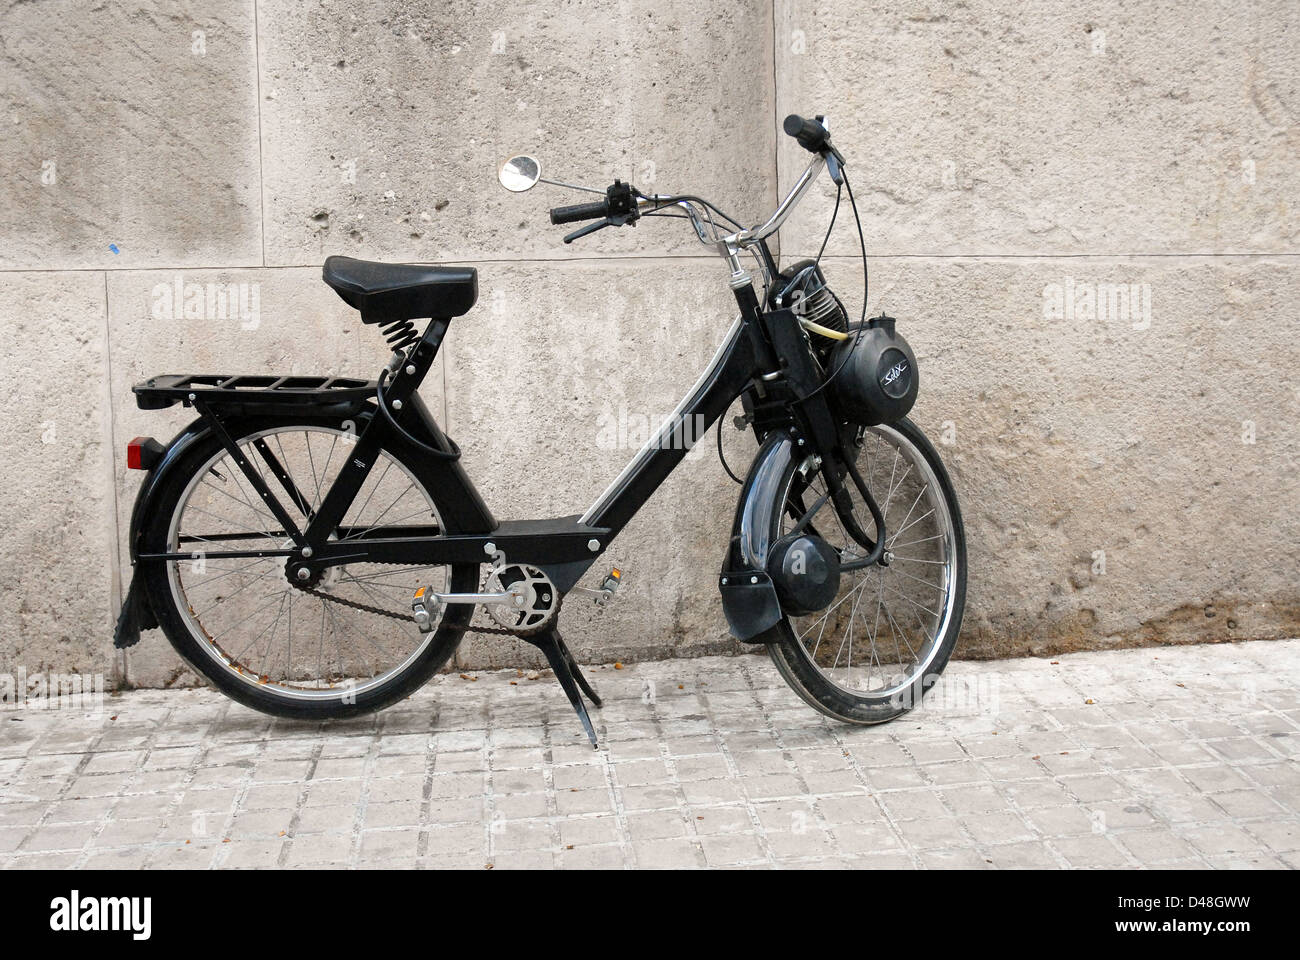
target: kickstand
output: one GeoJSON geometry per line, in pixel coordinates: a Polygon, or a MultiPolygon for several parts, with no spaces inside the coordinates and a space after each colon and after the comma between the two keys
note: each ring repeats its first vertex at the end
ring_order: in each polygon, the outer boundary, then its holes
{"type": "Polygon", "coordinates": [[[579,718],[593,747],[598,748],[597,738],[591,721],[582,699],[582,694],[586,695],[595,707],[600,707],[602,702],[590,685],[557,630],[552,627],[540,633],[520,638],[537,647],[545,656],[579,718]]]}

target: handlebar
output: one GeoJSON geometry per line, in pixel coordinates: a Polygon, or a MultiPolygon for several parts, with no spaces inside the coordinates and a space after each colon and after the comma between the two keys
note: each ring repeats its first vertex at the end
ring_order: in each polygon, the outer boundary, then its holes
{"type": "Polygon", "coordinates": [[[766,223],[722,236],[702,203],[703,217],[694,208],[695,199],[642,194],[629,184],[615,180],[602,200],[550,209],[550,223],[557,225],[583,221],[603,221],[565,236],[566,244],[604,227],[632,224],[644,213],[658,211],[669,205],[679,205],[685,209],[700,241],[707,244],[717,243],[722,250],[749,249],[776,232],[805,195],[823,168],[829,166],[832,178],[841,184],[843,158],[830,141],[828,128],[823,118],[807,119],[792,113],[783,122],[783,130],[815,157],[766,223]]]}
{"type": "Polygon", "coordinates": [[[769,219],[763,224],[730,235],[723,241],[741,248],[745,248],[755,245],[777,232],[793,210],[803,198],[826,164],[826,157],[818,152],[809,165],[769,219]]]}
{"type": "Polygon", "coordinates": [[[608,217],[611,212],[609,200],[607,198],[600,201],[557,207],[550,210],[550,219],[552,224],[556,225],[595,219],[602,219],[608,217]]]}
{"type": "Polygon", "coordinates": [[[791,114],[786,117],[783,123],[784,132],[788,135],[795,138],[802,147],[812,153],[820,153],[827,146],[829,134],[825,126],[817,120],[806,119],[796,114],[791,114]]]}

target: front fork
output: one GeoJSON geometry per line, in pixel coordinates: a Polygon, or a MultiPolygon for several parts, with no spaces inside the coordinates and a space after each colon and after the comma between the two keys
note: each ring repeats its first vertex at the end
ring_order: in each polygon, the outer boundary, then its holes
{"type": "Polygon", "coordinates": [[[824,373],[815,360],[797,316],[791,310],[760,311],[751,285],[736,289],[737,300],[762,332],[777,368],[760,377],[762,397],[749,396],[746,407],[762,445],[747,476],[737,507],[728,552],[718,579],[723,606],[732,634],[741,641],[768,642],[783,616],[775,586],[766,568],[781,514],[786,510],[787,479],[797,463],[811,457],[826,479],[828,494],[810,506],[796,521],[796,531],[804,529],[828,499],[847,532],[868,554],[843,563],[841,569],[860,569],[882,562],[886,537],[883,515],[856,467],[856,439],[845,431],[831,409],[824,385],[824,373]],[[874,541],[861,527],[854,514],[852,498],[843,480],[847,475],[867,505],[877,529],[874,541]]]}
{"type": "MultiPolygon", "coordinates": [[[[830,500],[847,533],[867,552],[867,556],[843,564],[842,569],[859,569],[879,563],[884,553],[885,533],[884,517],[856,466],[856,440],[839,422],[831,409],[824,374],[814,358],[805,333],[792,310],[779,310],[762,315],[767,334],[782,362],[788,405],[795,427],[816,456],[827,485],[830,500]],[[862,529],[854,514],[852,497],[844,482],[846,474],[870,510],[877,533],[875,541],[862,529]]],[[[810,520],[815,509],[810,509],[799,522],[801,530],[810,520]]]]}

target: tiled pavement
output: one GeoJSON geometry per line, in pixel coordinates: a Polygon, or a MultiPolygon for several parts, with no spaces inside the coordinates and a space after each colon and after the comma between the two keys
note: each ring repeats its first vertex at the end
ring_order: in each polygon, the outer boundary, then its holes
{"type": "Polygon", "coordinates": [[[1300,864],[1300,640],[1132,650],[986,663],[955,662],[925,707],[885,727],[859,728],[828,722],[795,699],[764,656],[717,657],[588,670],[608,705],[596,715],[603,749],[592,751],[550,674],[531,680],[512,671],[438,679],[407,702],[364,720],[320,727],[273,720],[233,704],[211,691],[142,691],[106,698],[102,715],[25,709],[0,716],[0,863],[5,867],[667,867],[1294,867],[1300,864]]]}

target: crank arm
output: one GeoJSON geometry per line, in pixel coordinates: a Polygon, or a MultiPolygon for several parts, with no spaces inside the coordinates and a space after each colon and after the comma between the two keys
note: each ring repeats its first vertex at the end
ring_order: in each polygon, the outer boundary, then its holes
{"type": "Polygon", "coordinates": [[[594,603],[599,606],[604,606],[613,596],[613,592],[608,590],[583,587],[574,587],[569,591],[569,595],[579,595],[593,598],[594,603]]]}
{"type": "Polygon", "coordinates": [[[425,594],[426,598],[437,604],[466,604],[497,603],[511,601],[516,595],[510,592],[482,593],[449,593],[441,594],[430,591],[425,594]]]}
{"type": "Polygon", "coordinates": [[[412,615],[418,627],[422,630],[428,630],[442,606],[450,604],[475,605],[508,603],[518,607],[525,606],[528,602],[525,593],[512,591],[481,593],[438,593],[426,586],[416,590],[412,603],[412,615]]]}
{"type": "Polygon", "coordinates": [[[621,583],[622,573],[620,569],[614,567],[604,580],[599,588],[573,587],[568,593],[592,597],[595,604],[602,607],[612,599],[621,583]]]}

